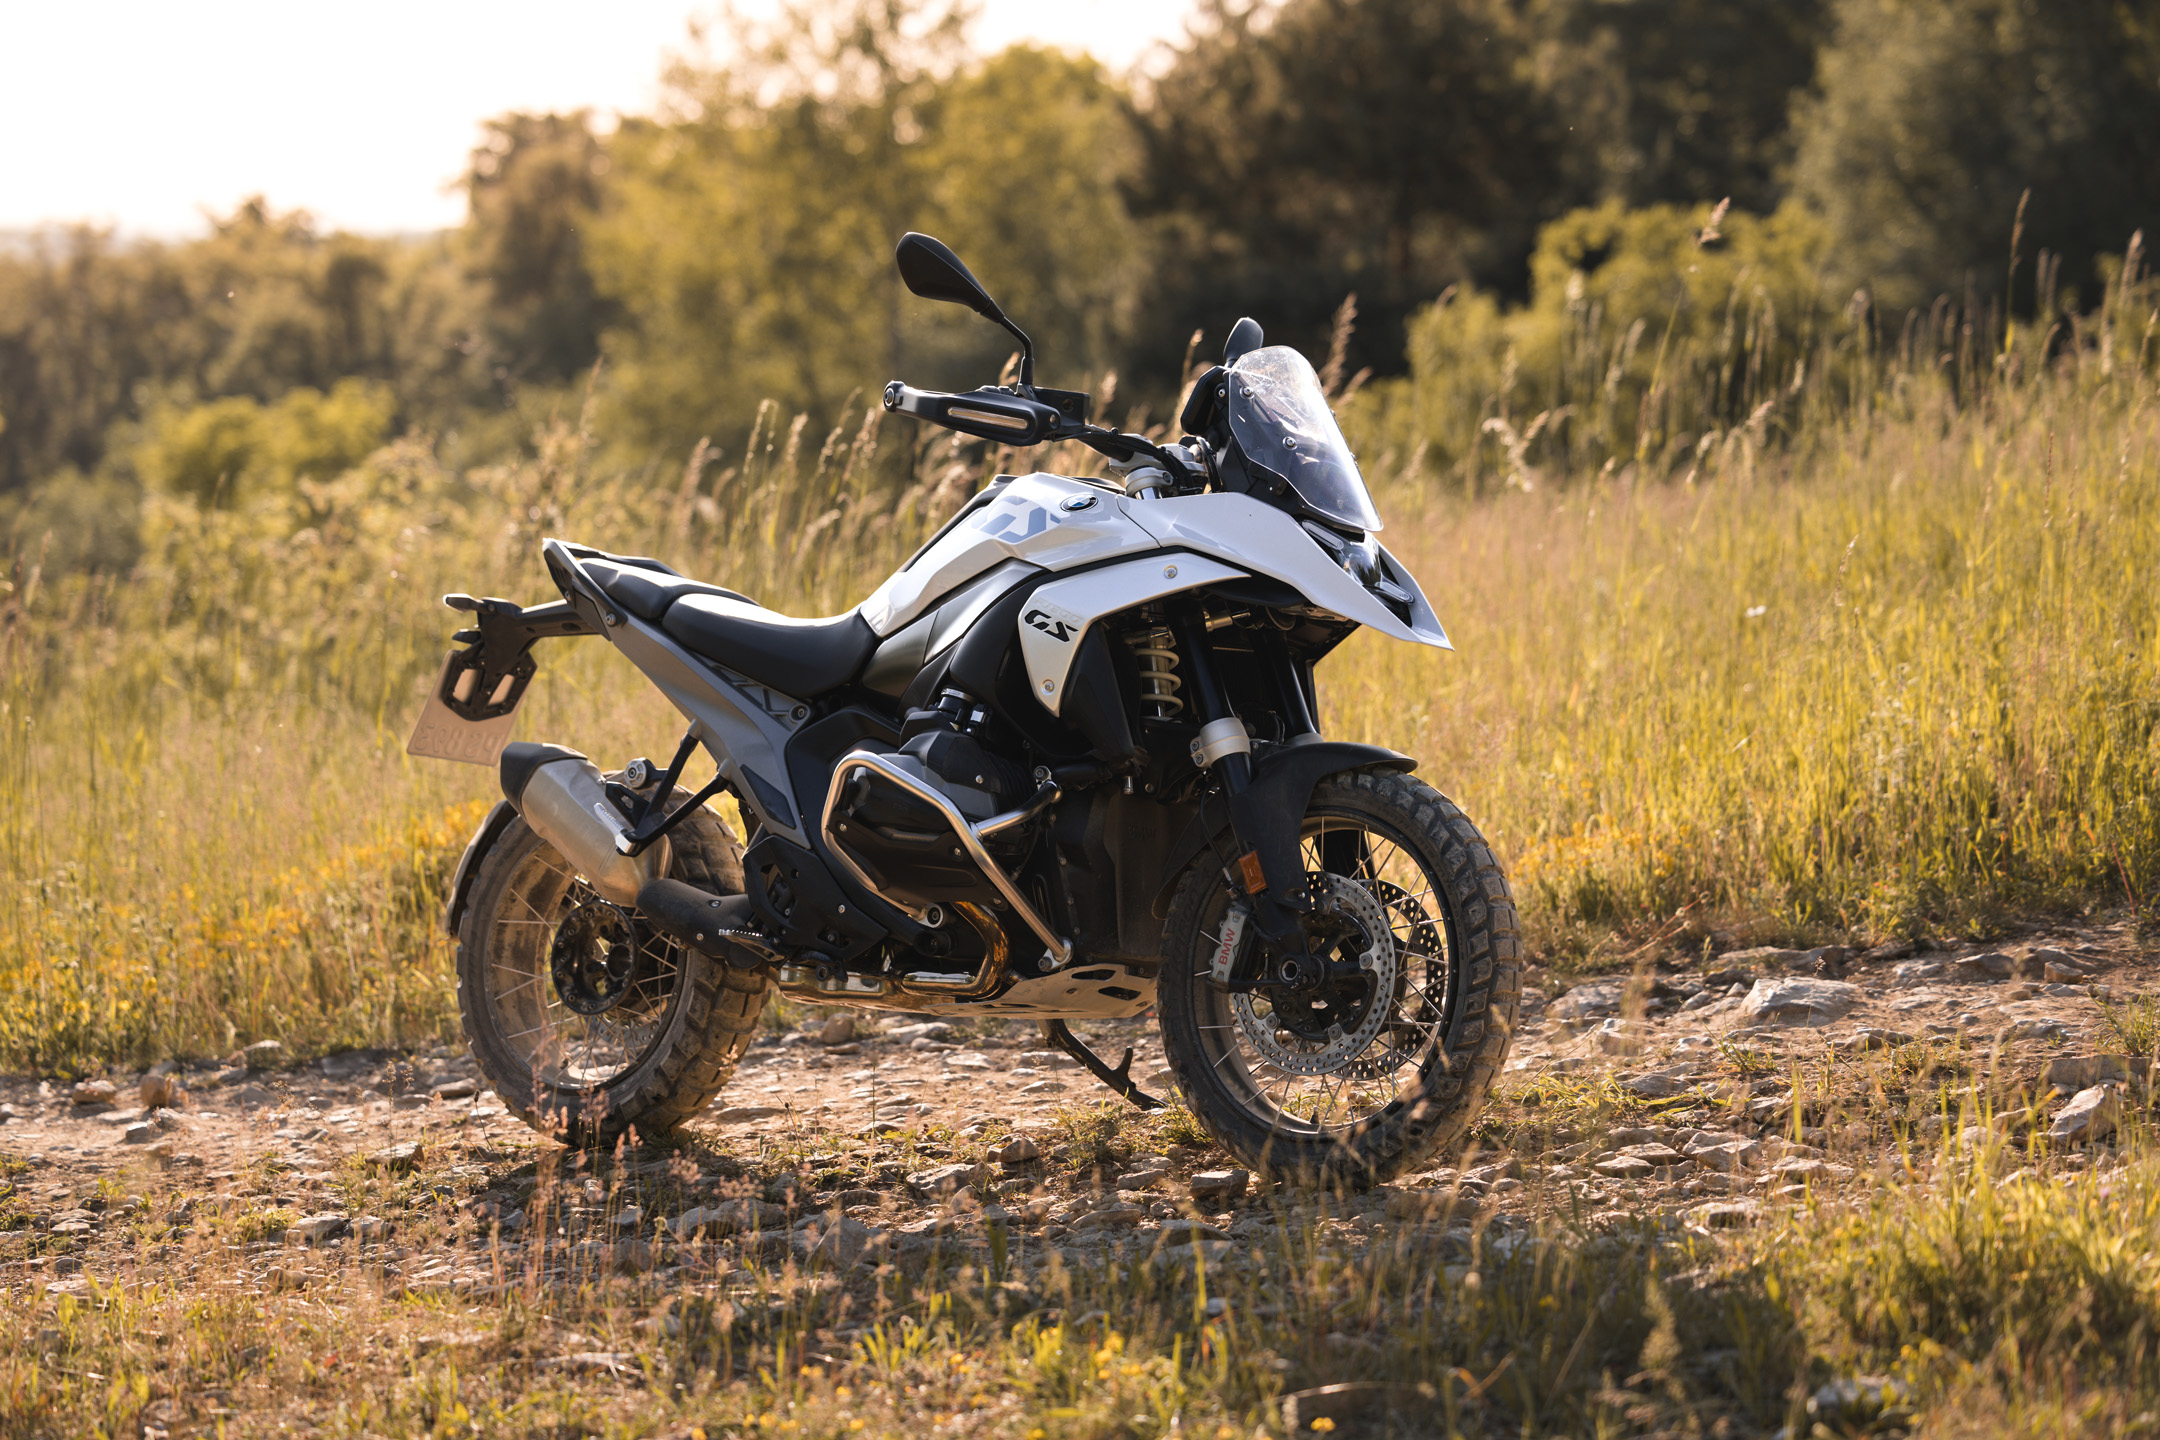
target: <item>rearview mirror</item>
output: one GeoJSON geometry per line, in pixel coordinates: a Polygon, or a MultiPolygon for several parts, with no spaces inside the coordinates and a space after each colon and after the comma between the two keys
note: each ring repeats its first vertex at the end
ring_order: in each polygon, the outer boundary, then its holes
{"type": "Polygon", "coordinates": [[[1005,320],[1002,310],[954,252],[937,239],[911,231],[899,241],[895,254],[896,263],[905,284],[916,296],[963,305],[996,322],[1005,320]]]}

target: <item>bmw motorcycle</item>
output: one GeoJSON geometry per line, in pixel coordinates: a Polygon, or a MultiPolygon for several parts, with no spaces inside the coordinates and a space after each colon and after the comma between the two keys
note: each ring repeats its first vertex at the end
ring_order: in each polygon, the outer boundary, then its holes
{"type": "Polygon", "coordinates": [[[1409,643],[1451,648],[1420,585],[1375,537],[1382,524],[1309,362],[1242,319],[1184,407],[1177,444],[1091,424],[1088,395],[1036,386],[1031,342],[947,246],[909,233],[895,259],[914,295],[968,306],[1018,339],[1018,383],[952,394],[888,384],[886,410],[1012,447],[1074,441],[1104,455],[1111,477],[999,476],[856,609],[824,619],[793,619],[659,563],[550,538],[542,555],[560,599],[533,607],[454,594],[445,603],[469,614],[413,739],[415,753],[498,763],[503,796],[464,852],[448,900],[464,1029],[489,1084],[530,1124],[590,1139],[662,1131],[698,1114],[728,1082],[773,991],[818,1004],[1023,1019],[1133,1104],[1161,1103],[1074,1035],[1069,1021],[1157,1014],[1178,1100],[1241,1162],[1278,1179],[1366,1185],[1412,1166],[1466,1130],[1506,1057],[1521,984],[1516,912],[1502,871],[1473,823],[1394,750],[1321,736],[1315,666],[1361,625],[1409,643]],[[634,758],[615,771],[558,744],[505,742],[542,638],[605,636],[684,716],[687,729],[668,763],[634,758]],[[707,804],[724,793],[740,808],[742,841],[707,804]],[[715,770],[694,790],[684,776],[700,750],[715,770]]]}

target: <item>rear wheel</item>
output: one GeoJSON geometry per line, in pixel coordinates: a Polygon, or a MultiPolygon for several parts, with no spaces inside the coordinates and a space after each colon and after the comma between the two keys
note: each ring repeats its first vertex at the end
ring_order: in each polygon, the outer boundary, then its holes
{"type": "MultiPolygon", "coordinates": [[[[465,1034],[485,1076],[511,1110],[537,1129],[583,1142],[611,1139],[633,1127],[648,1137],[669,1130],[703,1109],[727,1082],[751,1040],[772,982],[763,972],[745,972],[676,945],[631,910],[600,897],[549,843],[518,818],[507,827],[478,869],[458,939],[459,998],[465,1034]]],[[[717,817],[702,810],[672,831],[672,877],[721,893],[742,892],[740,850],[717,817]]]]}
{"type": "Polygon", "coordinates": [[[1305,926],[1309,953],[1335,964],[1334,979],[1311,987],[1227,993],[1210,982],[1210,961],[1236,897],[1219,869],[1198,865],[1184,875],[1166,921],[1159,998],[1166,1050],[1179,1090],[1201,1124],[1243,1162],[1263,1174],[1304,1183],[1370,1185],[1410,1168],[1467,1131],[1505,1060],[1521,988],[1516,912],[1504,877],[1479,831],[1447,798],[1407,774],[1359,771],[1329,777],[1315,788],[1301,826],[1308,885],[1317,903],[1305,926]]]}

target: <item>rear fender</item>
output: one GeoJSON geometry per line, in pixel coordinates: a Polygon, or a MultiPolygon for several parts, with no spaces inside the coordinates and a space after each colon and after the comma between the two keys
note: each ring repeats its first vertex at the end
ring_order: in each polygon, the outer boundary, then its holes
{"type": "Polygon", "coordinates": [[[1417,762],[1411,757],[1383,747],[1351,742],[1317,740],[1271,747],[1259,756],[1249,786],[1231,802],[1220,790],[1211,794],[1172,848],[1164,868],[1167,879],[1155,895],[1152,910],[1158,918],[1167,915],[1172,895],[1185,870],[1210,849],[1232,846],[1232,832],[1258,855],[1270,889],[1278,895],[1288,894],[1302,882],[1299,829],[1314,787],[1327,775],[1364,768],[1414,772],[1417,762]]]}
{"type": "Polygon", "coordinates": [[[454,938],[458,932],[474,876],[486,854],[500,838],[511,822],[518,818],[518,812],[507,799],[494,805],[473,834],[454,872],[444,914],[444,927],[454,938]]]}

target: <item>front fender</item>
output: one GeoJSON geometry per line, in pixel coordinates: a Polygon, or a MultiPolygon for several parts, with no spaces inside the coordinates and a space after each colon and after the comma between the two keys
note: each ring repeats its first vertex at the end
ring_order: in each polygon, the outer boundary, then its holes
{"type": "Polygon", "coordinates": [[[518,812],[507,799],[496,803],[473,834],[454,872],[444,914],[444,927],[454,937],[458,934],[472,881],[481,861],[512,821],[518,818],[518,812]]]}
{"type": "Polygon", "coordinates": [[[1230,804],[1220,790],[1210,795],[1173,846],[1165,868],[1167,879],[1155,896],[1152,909],[1157,918],[1166,916],[1175,887],[1186,869],[1235,824],[1236,834],[1258,854],[1270,888],[1285,895],[1302,879],[1298,856],[1299,828],[1313,789],[1327,775],[1360,768],[1415,771],[1416,759],[1384,747],[1352,742],[1314,740],[1271,747],[1258,757],[1249,786],[1230,804]]]}

